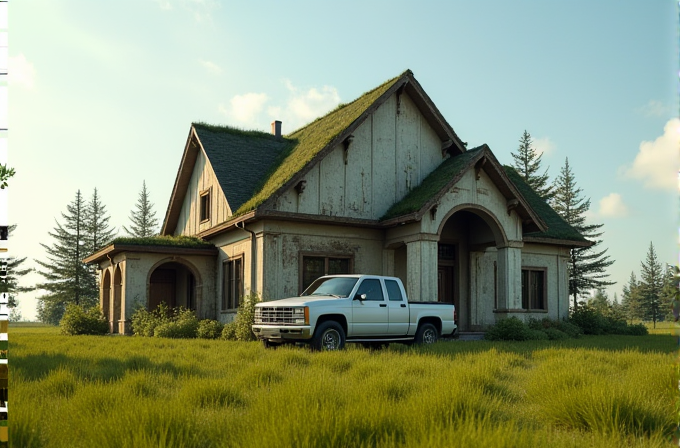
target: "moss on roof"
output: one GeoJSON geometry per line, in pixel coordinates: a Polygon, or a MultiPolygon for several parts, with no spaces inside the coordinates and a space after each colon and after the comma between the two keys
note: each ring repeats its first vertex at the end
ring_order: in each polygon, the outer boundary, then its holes
{"type": "Polygon", "coordinates": [[[352,102],[341,106],[285,137],[292,144],[283,151],[266,176],[256,194],[248,200],[236,211],[235,216],[244,214],[256,208],[265,201],[295,175],[335,138],[346,129],[366,111],[375,101],[395,84],[404,74],[387,81],[386,82],[361,96],[352,102]]]}
{"type": "Polygon", "coordinates": [[[526,201],[539,217],[544,221],[548,228],[546,232],[533,232],[524,234],[525,237],[543,238],[583,242],[588,242],[576,229],[571,226],[544,200],[525,182],[513,167],[507,166],[503,166],[508,177],[522,195],[526,201]]]}
{"type": "Polygon", "coordinates": [[[141,238],[129,237],[119,237],[112,240],[110,244],[149,246],[183,247],[186,248],[211,248],[215,246],[213,244],[196,237],[184,236],[177,236],[168,235],[164,236],[158,236],[141,238]]]}
{"type": "Polygon", "coordinates": [[[465,153],[449,158],[443,162],[432,172],[425,178],[421,184],[409,192],[403,199],[392,206],[380,219],[382,221],[417,212],[430,200],[438,193],[469,164],[472,159],[479,154],[483,147],[479,147],[465,152],[465,153]]]}

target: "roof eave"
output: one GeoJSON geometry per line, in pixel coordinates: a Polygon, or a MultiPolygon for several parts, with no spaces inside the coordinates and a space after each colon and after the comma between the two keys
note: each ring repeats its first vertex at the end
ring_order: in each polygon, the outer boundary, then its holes
{"type": "Polygon", "coordinates": [[[591,241],[585,240],[586,241],[579,240],[561,239],[557,238],[543,237],[523,236],[523,242],[557,245],[565,246],[570,247],[589,247],[595,244],[591,241]]]}

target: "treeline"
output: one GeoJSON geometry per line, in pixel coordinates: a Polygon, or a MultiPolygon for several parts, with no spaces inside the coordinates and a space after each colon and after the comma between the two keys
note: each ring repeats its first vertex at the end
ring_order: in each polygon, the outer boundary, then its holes
{"type": "MultiPolygon", "coordinates": [[[[18,304],[16,296],[18,292],[34,289],[45,291],[38,299],[38,319],[42,322],[55,325],[59,323],[68,304],[80,305],[84,309],[99,305],[99,289],[96,266],[83,264],[82,259],[108,245],[117,236],[117,231],[109,224],[110,218],[96,188],[89,200],[85,199],[79,189],[76,193],[73,201],[66,206],[66,211],[61,213],[61,219],[57,219],[54,229],[48,234],[52,239],[51,244],[40,243],[47,253],[45,260],[35,260],[39,267],[37,271],[45,280],[29,288],[18,288],[18,279],[32,269],[14,269],[9,272],[13,281],[10,287],[10,307],[15,308],[18,304]]],[[[122,226],[127,235],[133,237],[149,237],[157,234],[158,223],[145,183],[144,183],[135,206],[130,214],[130,226],[122,226]]],[[[15,263],[23,263],[25,258],[15,259],[15,263]]]]}

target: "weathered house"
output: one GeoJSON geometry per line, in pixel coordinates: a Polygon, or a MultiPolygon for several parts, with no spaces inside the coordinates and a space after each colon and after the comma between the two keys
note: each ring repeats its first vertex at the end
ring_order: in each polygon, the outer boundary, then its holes
{"type": "Polygon", "coordinates": [[[481,330],[505,316],[562,318],[568,314],[568,248],[590,244],[530,189],[512,168],[502,166],[486,145],[468,150],[409,71],[287,136],[281,136],[281,122],[272,123],[272,134],[199,124],[192,124],[160,234],[198,236],[211,244],[199,247],[123,244],[112,244],[85,260],[98,263],[101,273],[101,302],[115,332],[129,332],[128,321],[135,306],[155,307],[161,300],[194,308],[199,316],[230,321],[243,297],[253,291],[266,301],[299,294],[315,278],[324,274],[365,273],[400,276],[412,301],[436,300],[456,303],[461,331],[481,330]]]}

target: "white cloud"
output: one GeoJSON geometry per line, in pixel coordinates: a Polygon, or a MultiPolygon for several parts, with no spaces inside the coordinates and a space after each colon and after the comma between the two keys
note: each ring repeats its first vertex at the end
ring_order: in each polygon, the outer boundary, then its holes
{"type": "Polygon", "coordinates": [[[642,106],[639,110],[642,114],[648,117],[661,117],[666,116],[670,112],[670,108],[662,102],[657,100],[650,100],[646,105],[642,106]]]}
{"type": "Polygon", "coordinates": [[[628,208],[625,204],[620,194],[616,193],[611,193],[599,201],[599,208],[598,215],[604,217],[623,217],[628,215],[628,208]]]}
{"type": "Polygon", "coordinates": [[[222,72],[222,68],[220,67],[216,64],[210,61],[204,60],[200,59],[202,60],[199,60],[200,64],[210,73],[215,74],[219,74],[222,72]]]}
{"type": "Polygon", "coordinates": [[[545,154],[549,155],[553,154],[555,150],[555,146],[553,142],[547,137],[543,138],[533,138],[533,143],[532,145],[536,151],[540,154],[545,154]]]}
{"type": "Polygon", "coordinates": [[[35,82],[35,74],[36,72],[33,64],[28,61],[22,53],[18,55],[9,57],[8,66],[8,82],[13,85],[19,85],[29,90],[33,89],[35,82]]]}
{"type": "Polygon", "coordinates": [[[229,109],[220,103],[218,110],[222,113],[229,119],[233,119],[243,126],[257,128],[263,128],[262,123],[257,119],[257,115],[263,111],[265,103],[270,99],[265,93],[246,93],[246,94],[234,96],[230,101],[229,109]]]}
{"type": "Polygon", "coordinates": [[[677,188],[677,178],[680,165],[678,154],[680,146],[680,119],[675,118],[668,121],[664,128],[664,134],[652,142],[644,141],[640,144],[639,151],[630,167],[625,168],[624,174],[628,177],[643,181],[645,187],[654,189],[673,190],[677,188]]]}
{"type": "Polygon", "coordinates": [[[294,86],[291,81],[287,79],[283,81],[290,95],[284,107],[270,107],[268,111],[269,115],[274,119],[282,120],[285,128],[284,133],[288,133],[317,118],[324,115],[328,112],[336,107],[340,102],[340,97],[336,88],[332,86],[324,86],[320,88],[312,87],[306,90],[294,86]]]}

